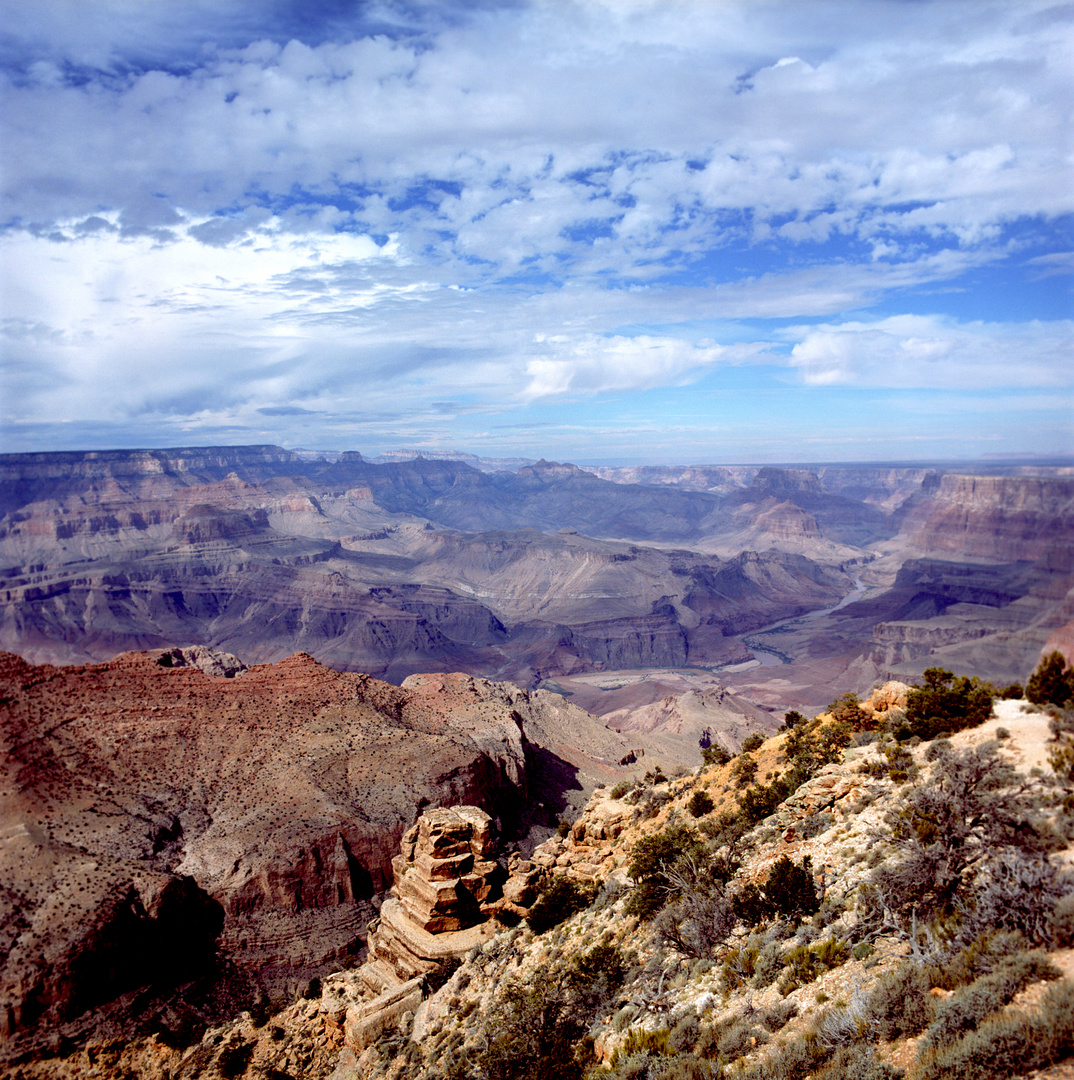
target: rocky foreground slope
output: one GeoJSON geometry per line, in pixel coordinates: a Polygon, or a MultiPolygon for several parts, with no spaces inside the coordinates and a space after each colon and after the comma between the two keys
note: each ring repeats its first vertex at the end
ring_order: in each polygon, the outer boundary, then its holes
{"type": "Polygon", "coordinates": [[[907,711],[907,687],[890,683],[862,704],[842,697],[831,713],[792,726],[732,759],[669,780],[658,772],[596,792],[568,832],[545,842],[496,889],[487,889],[488,817],[479,810],[429,811],[402,840],[393,899],[384,903],[369,962],[328,976],[309,996],[274,1014],[245,1012],[186,1047],[158,1036],[97,1042],[83,1050],[13,1067],[14,1077],[168,1078],[239,1077],[428,1080],[527,1077],[776,1080],[998,1080],[1047,1069],[1074,1053],[1074,880],[1068,868],[1074,717],[1009,700],[985,723],[930,740],[905,739],[906,726],[933,723],[907,711]]]}
{"type": "Polygon", "coordinates": [[[480,803],[505,838],[523,839],[531,826],[547,828],[597,782],[624,776],[635,744],[556,695],[458,675],[419,675],[398,687],[362,675],[333,671],[304,654],[247,670],[234,658],[190,649],[120,655],[110,662],[79,667],[34,666],[11,654],[0,654],[0,1022],[5,1056],[82,1042],[92,1034],[161,1030],[181,1040],[205,1022],[245,1005],[278,1001],[359,952],[378,901],[390,884],[401,837],[424,807],[480,803]]]}

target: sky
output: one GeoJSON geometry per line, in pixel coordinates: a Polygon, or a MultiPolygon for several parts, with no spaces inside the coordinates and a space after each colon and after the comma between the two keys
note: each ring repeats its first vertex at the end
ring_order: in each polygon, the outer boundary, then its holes
{"type": "Polygon", "coordinates": [[[0,1],[0,452],[255,443],[374,454],[401,447],[611,464],[960,459],[1074,453],[1074,4],[1037,0],[37,0],[0,1]]]}

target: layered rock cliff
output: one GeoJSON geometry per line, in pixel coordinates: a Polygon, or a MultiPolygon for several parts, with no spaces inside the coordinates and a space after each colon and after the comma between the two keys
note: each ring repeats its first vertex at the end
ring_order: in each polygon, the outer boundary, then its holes
{"type": "Polygon", "coordinates": [[[1074,478],[1047,478],[947,475],[906,505],[900,528],[908,546],[924,554],[956,554],[963,557],[1002,561],[1034,561],[1049,569],[1069,573],[1074,567],[1074,478]]]}
{"type": "Polygon", "coordinates": [[[10,654],[0,654],[0,714],[3,766],[0,782],[0,1021],[14,1046],[31,1044],[50,1032],[78,1041],[90,1031],[123,1030],[134,1014],[181,1034],[227,1008],[289,993],[361,949],[367,924],[392,878],[392,861],[404,832],[425,806],[481,805],[509,836],[590,789],[596,780],[623,774],[616,764],[629,742],[557,696],[459,675],[416,676],[402,687],[324,667],[304,653],[239,674],[223,659],[218,677],[191,665],[205,654],[185,650],[124,654],[107,663],[68,668],[36,667],[10,654]]]}

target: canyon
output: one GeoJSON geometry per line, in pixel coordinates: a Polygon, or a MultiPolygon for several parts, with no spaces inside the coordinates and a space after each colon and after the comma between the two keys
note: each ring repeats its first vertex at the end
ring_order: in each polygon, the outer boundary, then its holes
{"type": "Polygon", "coordinates": [[[697,766],[700,744],[737,753],[747,735],[773,735],[787,708],[816,713],[838,694],[941,666],[1001,683],[1024,680],[1043,650],[1074,641],[1074,478],[1062,467],[961,472],[915,466],[710,467],[583,470],[571,464],[405,457],[321,456],[259,446],[3,456],[0,460],[0,1020],[6,1061],[29,1061],[104,1041],[151,1037],[178,1048],[242,1009],[260,1017],[368,956],[359,1028],[396,1017],[441,956],[486,940],[490,912],[524,913],[538,875],[568,856],[556,833],[622,780],[681,775],[697,766]],[[460,938],[428,944],[430,929],[460,938]]]}
{"type": "Polygon", "coordinates": [[[810,468],[675,466],[589,470],[545,460],[526,463],[394,454],[374,462],[353,451],[321,456],[268,446],[10,455],[0,457],[0,646],[36,663],[103,661],[123,650],[200,645],[233,653],[247,663],[274,662],[301,650],[340,670],[360,671],[396,683],[415,673],[449,670],[577,695],[585,710],[604,715],[708,687],[751,698],[767,711],[824,707],[834,682],[864,692],[876,681],[912,678],[934,663],[1005,681],[1022,680],[1042,651],[1074,637],[1074,479],[1068,466],[823,465],[810,468]],[[604,684],[635,689],[617,697],[592,693],[591,674],[618,674],[604,684]]]}

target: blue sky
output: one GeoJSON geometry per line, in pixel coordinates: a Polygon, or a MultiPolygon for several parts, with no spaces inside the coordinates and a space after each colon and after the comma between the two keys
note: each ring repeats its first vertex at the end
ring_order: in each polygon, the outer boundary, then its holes
{"type": "Polygon", "coordinates": [[[0,451],[253,442],[375,453],[402,446],[607,463],[949,459],[1074,451],[1074,145],[1074,5],[1043,0],[590,0],[378,3],[221,0],[0,0],[2,351],[0,358],[0,451]]]}

